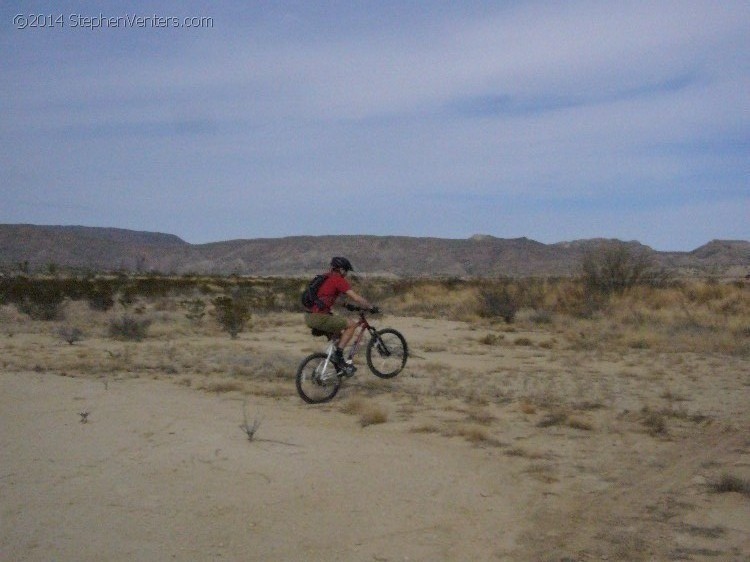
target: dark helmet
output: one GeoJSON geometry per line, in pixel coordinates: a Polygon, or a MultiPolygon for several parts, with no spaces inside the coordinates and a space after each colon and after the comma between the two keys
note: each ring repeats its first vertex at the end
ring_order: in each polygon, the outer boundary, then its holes
{"type": "Polygon", "coordinates": [[[339,269],[345,271],[352,271],[353,269],[351,262],[347,258],[343,257],[333,257],[330,265],[332,269],[339,269]]]}

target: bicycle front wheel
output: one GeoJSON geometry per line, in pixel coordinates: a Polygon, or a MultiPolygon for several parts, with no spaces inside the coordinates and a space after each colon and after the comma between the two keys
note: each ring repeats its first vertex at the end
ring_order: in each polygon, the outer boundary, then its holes
{"type": "Polygon", "coordinates": [[[306,403],[315,404],[330,401],[337,393],[341,384],[341,379],[338,375],[335,367],[326,354],[322,353],[315,353],[305,358],[299,366],[296,376],[296,387],[299,395],[306,403]]]}
{"type": "Polygon", "coordinates": [[[408,350],[406,341],[402,334],[393,329],[388,328],[375,332],[369,342],[366,351],[366,356],[367,364],[371,371],[377,376],[381,378],[392,378],[399,374],[404,367],[408,357],[408,350]]]}

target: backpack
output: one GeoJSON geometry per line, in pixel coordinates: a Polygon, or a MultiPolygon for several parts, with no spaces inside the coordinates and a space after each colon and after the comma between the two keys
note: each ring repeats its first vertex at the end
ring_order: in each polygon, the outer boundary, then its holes
{"type": "Polygon", "coordinates": [[[321,274],[314,277],[305,290],[301,293],[301,301],[304,308],[308,310],[312,309],[316,304],[318,308],[324,308],[325,304],[317,296],[319,290],[324,281],[328,278],[328,274],[321,274]]]}

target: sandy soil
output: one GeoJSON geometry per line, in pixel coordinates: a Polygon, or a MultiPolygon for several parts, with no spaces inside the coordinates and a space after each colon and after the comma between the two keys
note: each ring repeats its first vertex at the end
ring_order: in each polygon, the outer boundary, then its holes
{"type": "MultiPolygon", "coordinates": [[[[205,392],[197,376],[186,382],[181,370],[77,373],[76,368],[53,369],[54,358],[93,356],[113,344],[94,340],[70,346],[45,333],[5,339],[6,369],[0,376],[0,559],[12,561],[177,560],[504,560],[508,561],[639,560],[750,560],[750,496],[739,492],[717,493],[711,487],[724,473],[750,479],[750,381],[745,360],[730,357],[675,355],[639,351],[605,354],[545,344],[555,336],[541,332],[503,334],[499,346],[478,343],[485,332],[459,322],[390,318],[387,322],[407,334],[414,353],[404,374],[388,382],[374,378],[363,366],[330,405],[307,406],[296,396],[292,373],[267,379],[233,376],[242,386],[231,391],[205,392]],[[252,441],[240,430],[244,413],[261,423],[252,441]],[[364,424],[368,407],[385,411],[386,423],[364,424]],[[23,351],[32,354],[27,369],[17,368],[23,351]]],[[[289,322],[281,321],[260,326],[236,342],[216,338],[229,351],[299,357],[323,345],[289,322]]],[[[135,356],[148,350],[143,344],[132,344],[135,356]]],[[[181,364],[173,351],[172,365],[181,364]]]]}

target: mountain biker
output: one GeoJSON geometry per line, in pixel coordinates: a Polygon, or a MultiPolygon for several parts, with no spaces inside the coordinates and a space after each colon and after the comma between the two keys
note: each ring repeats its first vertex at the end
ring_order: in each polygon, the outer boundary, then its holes
{"type": "Polygon", "coordinates": [[[356,332],[357,322],[352,319],[334,315],[331,310],[338,297],[343,294],[368,309],[376,310],[369,301],[352,290],[350,284],[346,278],[349,271],[354,271],[351,263],[346,257],[333,257],[330,263],[330,270],[327,277],[318,290],[317,295],[321,305],[316,304],[304,314],[306,325],[315,330],[340,335],[333,360],[338,366],[345,369],[348,367],[352,369],[351,360],[344,359],[343,350],[356,332]]]}

